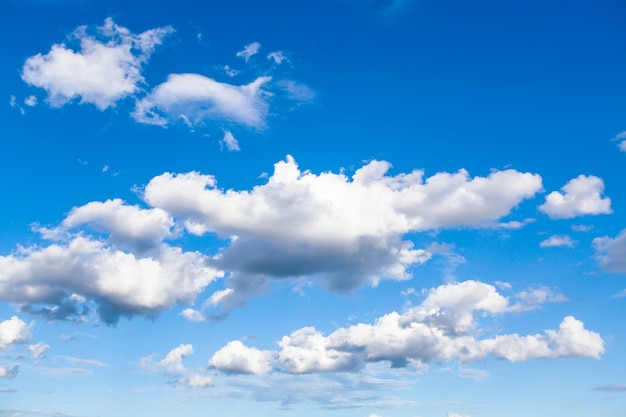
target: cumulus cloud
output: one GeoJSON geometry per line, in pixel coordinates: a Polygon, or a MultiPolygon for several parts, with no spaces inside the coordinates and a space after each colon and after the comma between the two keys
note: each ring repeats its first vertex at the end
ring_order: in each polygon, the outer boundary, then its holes
{"type": "Polygon", "coordinates": [[[272,77],[262,76],[257,78],[249,84],[239,86],[220,82],[213,79],[199,74],[189,73],[185,74],[169,74],[167,81],[155,87],[149,95],[137,101],[133,116],[136,121],[143,123],[165,126],[180,119],[193,126],[211,120],[223,120],[254,128],[263,128],[268,111],[268,104],[263,86],[270,81],[272,77]]]}
{"type": "Polygon", "coordinates": [[[236,340],[230,342],[214,354],[209,361],[210,366],[221,371],[229,373],[237,373],[261,375],[269,372],[272,368],[271,363],[273,358],[273,353],[269,351],[265,351],[245,346],[242,342],[236,340]]]}
{"type": "MultiPolygon", "coordinates": [[[[459,283],[447,284],[431,289],[422,304],[403,313],[392,312],[379,318],[372,324],[361,323],[338,329],[326,336],[311,326],[297,330],[282,338],[278,345],[280,349],[275,354],[274,368],[292,374],[361,370],[367,363],[388,362],[393,367],[404,367],[410,364],[420,365],[436,361],[457,361],[464,362],[484,360],[487,356],[514,361],[522,361],[539,358],[553,359],[571,357],[586,357],[599,358],[604,351],[604,340],[596,333],[585,329],[583,323],[571,316],[565,317],[557,330],[547,330],[542,334],[522,336],[511,334],[477,339],[476,316],[487,314],[496,315],[518,310],[491,285],[475,281],[467,281],[459,283]]],[[[227,362],[227,354],[232,356],[235,362],[245,347],[239,342],[236,349],[222,349],[220,361],[227,362]]]]}
{"type": "Polygon", "coordinates": [[[247,62],[248,62],[251,57],[257,54],[261,47],[261,44],[258,42],[253,42],[245,46],[243,50],[236,53],[236,56],[242,58],[247,62]]]}
{"type": "Polygon", "coordinates": [[[7,320],[0,321],[0,349],[7,349],[16,345],[26,343],[29,341],[31,336],[30,331],[30,326],[16,316],[14,316],[7,320]]]}
{"type": "Polygon", "coordinates": [[[602,268],[607,272],[626,273],[626,229],[624,229],[614,239],[607,236],[595,238],[593,244],[596,251],[596,257],[599,261],[602,268]]]}
{"type": "Polygon", "coordinates": [[[590,215],[608,214],[612,213],[610,197],[603,197],[604,187],[604,182],[600,177],[580,175],[571,180],[562,187],[561,192],[557,191],[552,192],[546,196],[545,203],[539,206],[539,210],[545,213],[551,218],[571,218],[579,216],[590,215]]]}
{"type": "Polygon", "coordinates": [[[69,49],[65,44],[55,44],[47,54],[37,54],[27,59],[22,69],[22,78],[26,83],[44,89],[48,94],[48,102],[54,107],[59,107],[77,98],[80,104],[91,103],[101,110],[113,106],[116,102],[137,92],[144,81],[142,74],[142,66],[146,63],[156,46],[160,45],[166,35],[174,31],[170,26],[152,29],[136,35],[127,29],[114,23],[111,18],[107,18],[102,26],[96,28],[97,36],[89,35],[86,26],[81,26],[73,32],[71,39],[80,42],[80,50],[69,49]]]}
{"type": "Polygon", "coordinates": [[[569,236],[565,235],[554,235],[540,242],[540,248],[555,247],[563,247],[561,246],[569,247],[573,247],[576,242],[572,240],[569,236]]]}
{"type": "Polygon", "coordinates": [[[91,202],[85,205],[73,208],[62,223],[63,228],[72,229],[88,224],[93,231],[107,233],[111,242],[121,247],[132,248],[140,252],[155,247],[164,239],[172,234],[171,230],[174,225],[173,219],[164,211],[158,208],[152,209],[143,209],[137,206],[126,205],[121,199],[114,199],[103,202],[91,202]]]}
{"type": "Polygon", "coordinates": [[[121,315],[131,316],[139,314],[153,316],[179,302],[191,303],[197,294],[222,273],[207,265],[207,257],[197,252],[184,252],[179,248],[162,244],[143,256],[120,250],[101,241],[82,235],[75,235],[67,242],[56,242],[46,247],[20,248],[16,253],[6,256],[0,256],[0,299],[23,304],[23,310],[58,319],[84,314],[87,299],[98,304],[98,312],[102,320],[109,323],[116,322],[121,315]],[[35,308],[36,304],[45,304],[44,308],[35,308]]]}
{"type": "Polygon", "coordinates": [[[194,225],[190,232],[211,232],[225,238],[235,236],[230,245],[214,259],[216,268],[231,271],[229,282],[236,291],[223,298],[233,301],[238,292],[244,292],[272,278],[316,276],[333,289],[346,290],[366,284],[374,285],[382,279],[410,279],[408,268],[426,261],[431,256],[427,251],[414,248],[412,242],[401,239],[404,233],[456,227],[477,227],[505,216],[522,201],[535,195],[542,188],[540,175],[509,170],[493,172],[486,177],[470,178],[465,169],[454,173],[439,173],[427,178],[419,171],[392,176],[387,174],[391,164],[383,161],[373,161],[358,169],[350,179],[346,175],[327,172],[318,175],[301,170],[290,155],[286,160],[276,163],[274,172],[267,182],[248,191],[220,190],[213,176],[192,172],[184,174],[165,173],[152,179],[145,188],[143,197],[149,205],[163,209],[175,217],[194,225]]]}

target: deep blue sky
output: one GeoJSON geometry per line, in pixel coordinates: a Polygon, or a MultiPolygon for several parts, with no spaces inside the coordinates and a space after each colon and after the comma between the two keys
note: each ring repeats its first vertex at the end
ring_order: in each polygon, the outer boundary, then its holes
{"type": "Polygon", "coordinates": [[[623,190],[626,152],[625,3],[617,1],[485,1],[371,0],[176,2],[66,0],[6,0],[0,6],[3,53],[0,88],[2,132],[0,203],[0,417],[11,416],[298,415],[365,417],[621,416],[626,408],[624,305],[626,298],[626,195],[623,190]]]}

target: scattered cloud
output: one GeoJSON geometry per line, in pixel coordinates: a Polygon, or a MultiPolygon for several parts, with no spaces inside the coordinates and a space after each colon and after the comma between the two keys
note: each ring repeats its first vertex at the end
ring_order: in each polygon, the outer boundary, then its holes
{"type": "MultiPolygon", "coordinates": [[[[377,319],[374,324],[359,324],[337,329],[327,337],[313,327],[301,328],[282,338],[279,344],[280,350],[274,353],[273,368],[291,374],[302,374],[360,370],[368,363],[387,362],[394,368],[425,364],[435,361],[458,361],[464,363],[483,360],[489,356],[514,362],[541,358],[554,359],[566,357],[586,357],[599,358],[604,352],[604,340],[596,333],[585,329],[583,323],[571,316],[565,317],[557,330],[546,330],[544,334],[520,336],[516,333],[476,339],[476,314],[496,315],[519,310],[497,291],[494,286],[475,281],[466,281],[441,286],[431,289],[422,304],[402,314],[392,312],[377,319]]],[[[220,360],[227,363],[226,355],[230,354],[236,362],[242,355],[244,345],[238,342],[236,349],[222,349],[220,360]]],[[[477,377],[480,372],[474,372],[472,376],[477,377]]],[[[264,359],[272,357],[268,353],[264,359]]]]}
{"type": "Polygon", "coordinates": [[[612,384],[610,385],[606,385],[594,387],[593,390],[608,392],[626,392],[626,384],[612,384]]]}
{"type": "Polygon", "coordinates": [[[276,52],[271,52],[267,55],[267,59],[272,60],[276,65],[280,65],[284,62],[290,62],[286,55],[281,51],[274,51],[276,52]]]}
{"type": "Polygon", "coordinates": [[[615,141],[619,141],[618,146],[620,150],[626,152],[626,131],[625,131],[616,135],[613,139],[615,141]]]}
{"type": "Polygon", "coordinates": [[[626,273],[626,229],[624,229],[614,239],[607,236],[595,238],[593,241],[593,245],[596,251],[595,255],[603,269],[608,272],[626,273]]]}
{"type": "Polygon", "coordinates": [[[447,415],[447,417],[471,417],[471,415],[465,414],[460,414],[455,412],[449,411],[447,415]]]}
{"type": "Polygon", "coordinates": [[[13,366],[6,367],[0,366],[0,378],[11,379],[17,376],[17,375],[19,371],[19,366],[15,365],[13,366]]]}
{"type": "Polygon", "coordinates": [[[578,232],[583,232],[585,233],[591,231],[593,228],[593,226],[585,225],[581,224],[579,225],[572,225],[571,227],[573,231],[578,232]]]}
{"type": "Polygon", "coordinates": [[[463,367],[459,367],[457,374],[460,377],[474,380],[475,381],[482,381],[488,379],[490,375],[489,371],[479,369],[463,367]]]}
{"type": "Polygon", "coordinates": [[[141,358],[138,363],[139,367],[149,372],[156,372],[163,371],[168,376],[177,378],[178,383],[189,388],[204,388],[210,386],[213,380],[210,377],[189,371],[183,364],[184,358],[193,354],[194,350],[192,344],[182,344],[173,349],[167,354],[165,358],[159,361],[155,361],[154,356],[156,355],[151,355],[141,358]]]}
{"type": "Polygon", "coordinates": [[[39,343],[31,345],[28,346],[28,349],[34,362],[36,363],[41,359],[44,354],[50,347],[51,346],[42,342],[39,342],[39,343]]]}
{"type": "Polygon", "coordinates": [[[568,247],[572,247],[577,243],[568,236],[566,235],[554,235],[540,242],[540,248],[555,247],[561,247],[563,246],[568,247]]]}
{"type": "Polygon", "coordinates": [[[174,122],[182,120],[193,126],[212,120],[223,120],[254,128],[261,129],[265,126],[268,113],[268,104],[263,86],[270,81],[272,77],[262,76],[257,78],[249,84],[239,86],[220,82],[208,77],[198,74],[190,73],[186,74],[169,74],[167,81],[155,87],[149,95],[137,101],[133,116],[136,121],[142,123],[166,126],[174,122]]]}
{"type": "Polygon", "coordinates": [[[209,365],[214,368],[227,373],[236,373],[260,375],[270,372],[272,368],[271,364],[273,360],[273,353],[269,351],[265,351],[245,346],[241,341],[236,340],[230,342],[214,354],[209,361],[209,365]]]}
{"type": "Polygon", "coordinates": [[[261,47],[261,44],[258,42],[253,42],[245,46],[243,50],[236,53],[236,56],[242,58],[247,62],[248,62],[251,57],[257,54],[261,47]]]}
{"type": "Polygon", "coordinates": [[[240,151],[240,148],[239,143],[232,133],[228,130],[224,130],[224,136],[220,143],[224,145],[230,151],[240,151]]]}
{"type": "MultiPolygon", "coordinates": [[[[0,350],[7,349],[20,344],[25,344],[30,340],[31,336],[30,329],[32,327],[20,319],[16,316],[12,316],[9,320],[0,321],[0,350]]],[[[2,282],[1,278],[0,282],[2,282]]]]}
{"type": "Polygon", "coordinates": [[[38,101],[36,97],[37,96],[31,95],[24,99],[24,104],[30,107],[36,106],[38,101]]]}
{"type": "Polygon", "coordinates": [[[626,297],[626,289],[624,289],[611,296],[611,298],[622,298],[626,297]]]}
{"type": "Polygon", "coordinates": [[[546,214],[551,218],[563,218],[567,219],[587,215],[591,215],[608,214],[612,213],[610,198],[602,196],[604,189],[604,182],[600,177],[580,175],[571,180],[561,188],[562,192],[554,191],[547,195],[544,204],[539,206],[539,210],[546,214]]]}
{"type": "Polygon", "coordinates": [[[160,45],[164,37],[174,31],[170,26],[148,30],[140,34],[133,34],[127,29],[114,23],[111,18],[107,18],[102,26],[96,27],[96,35],[89,35],[87,26],[81,26],[74,31],[70,38],[80,43],[80,50],[76,51],[69,48],[64,44],[55,44],[47,54],[37,54],[27,59],[22,69],[22,79],[30,85],[44,89],[48,94],[48,101],[52,107],[59,107],[78,98],[80,104],[91,103],[101,110],[114,106],[116,102],[137,92],[144,81],[142,74],[142,66],[146,63],[156,46],[160,45]]]}

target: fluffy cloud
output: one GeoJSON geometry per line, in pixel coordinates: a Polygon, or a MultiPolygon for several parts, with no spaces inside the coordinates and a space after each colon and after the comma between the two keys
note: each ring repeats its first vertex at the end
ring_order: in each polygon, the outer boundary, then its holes
{"type": "Polygon", "coordinates": [[[554,235],[546,239],[539,243],[541,248],[552,247],[562,247],[560,246],[573,247],[577,243],[573,241],[569,236],[563,235],[554,235]]]}
{"type": "Polygon", "coordinates": [[[271,80],[271,77],[263,76],[248,84],[239,86],[219,82],[211,78],[198,74],[189,73],[187,74],[169,74],[167,81],[154,88],[150,94],[137,102],[133,116],[138,122],[165,126],[172,122],[181,120],[193,126],[208,120],[224,120],[255,128],[263,128],[268,111],[268,104],[266,100],[266,93],[262,87],[271,80]]]}
{"type": "Polygon", "coordinates": [[[122,315],[132,316],[138,314],[153,316],[179,302],[191,303],[200,291],[222,273],[207,265],[207,258],[197,252],[184,252],[179,248],[161,244],[144,257],[117,249],[102,242],[79,234],[66,242],[53,243],[46,247],[21,248],[18,252],[7,256],[0,256],[0,300],[25,304],[24,310],[60,319],[84,314],[86,297],[99,305],[98,313],[105,322],[115,322],[122,315]],[[52,305],[52,307],[34,308],[36,304],[52,305]]]}
{"type": "Polygon", "coordinates": [[[571,180],[561,188],[562,192],[554,191],[547,195],[544,204],[539,206],[539,210],[543,212],[552,218],[571,218],[579,216],[589,215],[608,214],[612,213],[610,198],[602,196],[604,189],[604,182],[600,177],[580,175],[571,180]]]}
{"type": "Polygon", "coordinates": [[[272,369],[271,364],[273,353],[269,351],[265,351],[245,346],[242,342],[236,340],[229,343],[214,354],[209,361],[210,366],[224,372],[231,373],[239,373],[260,375],[268,373],[272,369]]]}
{"type": "Polygon", "coordinates": [[[31,336],[30,331],[30,326],[16,316],[14,316],[9,319],[0,322],[0,349],[6,349],[18,344],[27,343],[30,339],[31,336]]]}
{"type": "MultiPolygon", "coordinates": [[[[505,216],[524,199],[531,197],[541,189],[541,179],[539,175],[510,170],[493,172],[486,177],[470,178],[465,169],[455,173],[439,173],[427,178],[419,171],[391,176],[386,174],[391,165],[383,161],[373,161],[358,169],[351,179],[342,174],[327,172],[318,175],[300,170],[291,156],[276,164],[274,172],[266,184],[254,187],[251,191],[220,190],[214,177],[194,172],[183,174],[164,174],[152,179],[144,190],[144,201],[194,225],[190,232],[211,232],[223,237],[236,236],[228,248],[215,259],[215,267],[233,272],[229,281],[238,292],[248,290],[252,282],[262,283],[265,279],[304,276],[318,276],[333,289],[345,290],[369,283],[374,285],[381,279],[409,279],[409,266],[425,262],[430,256],[426,251],[413,248],[412,243],[401,238],[404,233],[452,227],[477,227],[505,216]]],[[[224,298],[231,299],[236,296],[237,291],[224,298]]]]}
{"type": "Polygon", "coordinates": [[[184,366],[183,361],[184,358],[193,354],[193,346],[190,344],[182,344],[173,349],[167,354],[165,358],[157,362],[154,359],[154,355],[144,357],[139,360],[139,366],[145,370],[153,372],[163,371],[169,376],[176,377],[179,384],[191,388],[204,388],[210,386],[213,380],[210,377],[191,372],[184,366]]]}
{"type": "Polygon", "coordinates": [[[139,34],[133,34],[129,30],[114,23],[109,17],[102,26],[97,27],[97,37],[89,35],[85,26],[81,26],[74,31],[72,38],[80,41],[80,51],[75,51],[62,44],[55,44],[46,55],[38,54],[27,59],[22,70],[22,79],[29,84],[47,90],[49,103],[56,108],[78,98],[80,103],[90,103],[102,110],[112,106],[119,100],[136,93],[144,79],[141,73],[143,65],[165,36],[173,31],[172,27],[155,28],[139,34]]]}
{"type": "Polygon", "coordinates": [[[596,251],[596,257],[599,261],[603,269],[608,272],[626,273],[626,229],[624,229],[614,239],[607,236],[596,238],[592,241],[596,251]]]}
{"type": "MultiPolygon", "coordinates": [[[[312,327],[302,328],[283,338],[278,344],[280,349],[276,354],[275,368],[288,373],[299,374],[356,370],[368,363],[386,361],[393,367],[402,367],[412,364],[418,365],[436,361],[479,361],[491,356],[512,361],[522,361],[538,358],[590,357],[597,358],[604,352],[604,342],[597,333],[585,329],[582,322],[570,316],[564,318],[558,330],[546,330],[544,334],[522,336],[512,334],[480,339],[476,339],[475,318],[477,314],[500,314],[518,310],[507,298],[499,294],[493,286],[475,281],[466,281],[432,288],[423,303],[402,314],[392,312],[377,319],[374,324],[360,324],[338,329],[326,336],[312,327]]],[[[221,349],[221,361],[227,362],[228,349],[221,349]]],[[[233,357],[243,352],[243,345],[232,351],[233,357]]]]}
{"type": "Polygon", "coordinates": [[[164,239],[171,235],[171,230],[174,224],[173,219],[164,211],[160,209],[142,209],[137,206],[129,206],[119,199],[115,199],[102,202],[91,202],[85,205],[73,208],[62,223],[63,228],[72,229],[85,225],[89,225],[91,229],[100,232],[107,233],[111,242],[122,247],[129,247],[141,252],[156,246],[164,239]]]}

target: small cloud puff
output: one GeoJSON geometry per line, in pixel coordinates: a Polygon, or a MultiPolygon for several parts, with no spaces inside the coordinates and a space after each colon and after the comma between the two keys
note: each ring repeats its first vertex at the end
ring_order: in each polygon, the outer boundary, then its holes
{"type": "Polygon", "coordinates": [[[539,243],[541,248],[554,247],[573,247],[576,242],[572,240],[569,236],[563,235],[554,235],[546,239],[539,243]]]}
{"type": "Polygon", "coordinates": [[[604,182],[600,177],[580,175],[565,184],[560,191],[554,191],[547,195],[544,204],[539,206],[539,210],[546,214],[551,218],[562,218],[567,219],[587,215],[591,215],[608,214],[612,213],[610,197],[603,197],[604,187],[604,182]]]}
{"type": "Polygon", "coordinates": [[[248,62],[251,57],[257,54],[261,46],[262,45],[258,42],[253,42],[245,46],[243,50],[236,53],[236,56],[242,58],[247,62],[248,62]]]}

